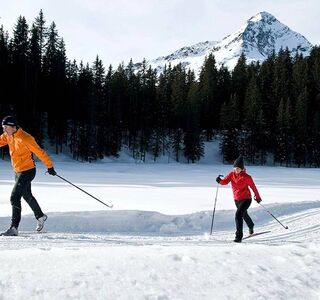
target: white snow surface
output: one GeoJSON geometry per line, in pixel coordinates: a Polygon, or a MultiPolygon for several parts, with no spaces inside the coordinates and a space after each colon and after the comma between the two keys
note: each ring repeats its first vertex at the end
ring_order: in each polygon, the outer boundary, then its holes
{"type": "MultiPolygon", "coordinates": [[[[219,187],[217,203],[212,236],[209,234],[217,185],[214,178],[219,174],[226,174],[233,166],[218,163],[209,151],[210,157],[204,158],[201,163],[192,165],[172,163],[142,164],[128,162],[116,163],[108,160],[98,163],[76,163],[67,158],[53,156],[58,174],[64,177],[101,200],[115,207],[110,209],[56,177],[45,175],[45,167],[38,161],[37,176],[33,182],[33,193],[48,217],[43,234],[34,233],[36,222],[29,208],[23,200],[23,214],[18,237],[0,237],[0,299],[211,299],[320,299],[320,169],[247,166],[247,171],[253,177],[262,197],[264,206],[289,229],[285,229],[262,207],[254,202],[248,211],[255,223],[256,232],[272,231],[246,240],[239,244],[234,243],[234,205],[230,186],[219,187]]],[[[10,223],[10,195],[13,184],[13,175],[9,161],[0,161],[0,229],[5,230],[10,223]]]]}

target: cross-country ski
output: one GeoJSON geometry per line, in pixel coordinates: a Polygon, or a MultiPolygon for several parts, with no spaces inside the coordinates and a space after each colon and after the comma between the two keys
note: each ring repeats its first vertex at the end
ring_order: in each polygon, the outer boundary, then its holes
{"type": "Polygon", "coordinates": [[[261,232],[256,232],[252,234],[250,234],[242,239],[243,240],[258,236],[264,234],[270,233],[272,231],[265,231],[261,232]]]}

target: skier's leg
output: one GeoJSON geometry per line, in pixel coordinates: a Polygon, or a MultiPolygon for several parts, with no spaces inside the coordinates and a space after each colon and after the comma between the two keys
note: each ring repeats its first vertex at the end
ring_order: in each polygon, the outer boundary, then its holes
{"type": "Polygon", "coordinates": [[[241,240],[243,236],[243,223],[241,203],[240,201],[235,201],[236,207],[237,205],[237,210],[235,214],[236,232],[236,240],[242,241],[241,240]]]}
{"type": "Polygon", "coordinates": [[[235,201],[236,207],[237,205],[237,210],[235,215],[236,229],[236,240],[241,240],[243,236],[243,221],[244,215],[247,211],[247,210],[251,203],[252,202],[247,200],[243,200],[241,201],[235,201]]]}
{"type": "Polygon", "coordinates": [[[32,196],[31,187],[31,183],[30,183],[27,188],[24,194],[23,193],[23,197],[26,201],[32,210],[34,214],[36,219],[38,219],[44,215],[37,201],[33,195],[32,196]]]}
{"type": "Polygon", "coordinates": [[[18,228],[21,218],[21,198],[22,194],[19,190],[17,183],[16,183],[12,191],[10,199],[11,204],[12,208],[12,211],[11,226],[9,227],[13,227],[18,228]]]}
{"type": "Polygon", "coordinates": [[[249,229],[253,231],[254,224],[252,220],[247,211],[248,208],[250,207],[252,200],[247,200],[248,203],[247,208],[244,212],[243,214],[243,218],[245,221],[249,229]]]}
{"type": "Polygon", "coordinates": [[[37,201],[33,195],[31,189],[31,182],[34,178],[36,174],[36,169],[33,169],[33,171],[30,175],[30,181],[26,188],[24,192],[23,197],[26,201],[34,213],[36,219],[38,219],[44,215],[37,201]]]}
{"type": "Polygon", "coordinates": [[[35,175],[35,170],[33,174],[32,169],[24,172],[18,173],[15,174],[15,184],[12,191],[10,199],[12,207],[12,212],[11,227],[13,227],[18,228],[21,218],[21,198],[24,194],[28,188],[32,179],[33,179],[35,175]]]}

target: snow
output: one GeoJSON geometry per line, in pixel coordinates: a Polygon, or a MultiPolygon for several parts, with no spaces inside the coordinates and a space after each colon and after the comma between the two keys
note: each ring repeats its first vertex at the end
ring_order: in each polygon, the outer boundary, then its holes
{"type": "MultiPolygon", "coordinates": [[[[263,200],[262,204],[290,229],[285,229],[269,215],[265,209],[254,202],[249,210],[257,232],[268,231],[272,232],[245,240],[240,244],[233,243],[234,233],[234,207],[230,186],[219,187],[217,205],[212,236],[209,235],[216,189],[215,176],[230,172],[231,166],[218,163],[217,145],[213,144],[206,149],[207,156],[198,164],[157,163],[139,164],[122,159],[120,164],[109,159],[98,163],[76,163],[65,157],[53,157],[58,174],[71,181],[103,201],[115,207],[110,209],[56,177],[45,175],[45,169],[41,163],[37,163],[37,176],[33,183],[33,192],[48,217],[43,234],[34,233],[35,220],[28,206],[23,202],[23,215],[18,237],[0,237],[0,299],[303,299],[320,299],[320,293],[320,195],[320,169],[246,166],[248,173],[253,176],[263,200]]],[[[0,161],[0,228],[4,230],[10,223],[11,209],[9,199],[13,184],[11,167],[9,161],[0,161]]]]}

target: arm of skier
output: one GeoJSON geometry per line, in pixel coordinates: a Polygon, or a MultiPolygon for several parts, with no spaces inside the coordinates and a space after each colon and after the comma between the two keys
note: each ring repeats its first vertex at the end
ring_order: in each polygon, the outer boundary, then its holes
{"type": "Polygon", "coordinates": [[[248,185],[254,193],[254,197],[255,201],[259,203],[260,202],[262,201],[259,193],[251,176],[248,176],[248,185]]]}
{"type": "Polygon", "coordinates": [[[51,175],[55,176],[56,174],[56,173],[53,167],[53,163],[49,156],[46,153],[36,142],[34,138],[31,136],[29,136],[25,141],[29,150],[33,153],[45,164],[48,169],[48,173],[51,175]]]}
{"type": "Polygon", "coordinates": [[[7,139],[5,135],[6,134],[2,134],[0,137],[0,147],[7,145],[7,139]]]}
{"type": "Polygon", "coordinates": [[[223,185],[227,185],[231,180],[232,172],[230,172],[230,173],[226,175],[223,179],[221,177],[220,179],[220,174],[216,179],[216,180],[219,184],[223,185]],[[219,181],[218,179],[219,178],[219,181]]]}

